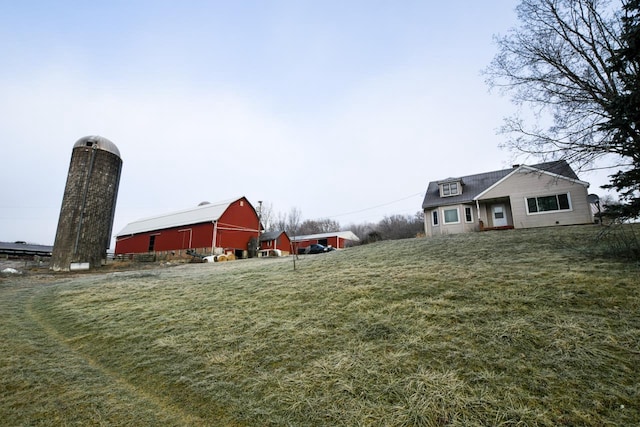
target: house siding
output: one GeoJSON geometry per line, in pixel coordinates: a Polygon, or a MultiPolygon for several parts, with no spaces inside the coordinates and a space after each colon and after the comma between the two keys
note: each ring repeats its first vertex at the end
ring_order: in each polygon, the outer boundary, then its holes
{"type": "Polygon", "coordinates": [[[466,204],[459,204],[457,205],[442,206],[432,209],[428,209],[424,211],[424,219],[426,234],[428,236],[447,234],[454,234],[474,231],[478,231],[479,227],[476,205],[466,204]],[[459,222],[447,224],[445,221],[444,210],[457,209],[459,222]],[[473,222],[465,222],[465,208],[471,208],[473,222]],[[438,212],[438,225],[434,227],[432,219],[434,210],[438,212]]]}
{"type": "MultiPolygon", "coordinates": [[[[477,221],[482,220],[484,225],[482,226],[487,227],[492,225],[487,222],[489,218],[490,220],[490,212],[487,207],[487,205],[481,204],[480,203],[479,210],[480,210],[479,214],[479,218],[476,218],[477,221]]],[[[476,210],[476,215],[478,215],[477,211],[476,210]]]]}
{"type": "Polygon", "coordinates": [[[511,205],[511,219],[515,228],[528,228],[561,225],[583,224],[594,222],[587,199],[588,190],[586,186],[578,182],[560,177],[528,170],[519,170],[482,195],[481,201],[489,199],[496,199],[508,197],[511,205]],[[568,192],[570,198],[571,210],[565,211],[559,211],[531,214],[527,213],[527,197],[534,197],[549,196],[568,192]]]}

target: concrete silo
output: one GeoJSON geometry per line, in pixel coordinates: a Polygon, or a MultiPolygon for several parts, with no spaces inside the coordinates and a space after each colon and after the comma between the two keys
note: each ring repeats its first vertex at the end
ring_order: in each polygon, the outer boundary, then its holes
{"type": "Polygon", "coordinates": [[[71,269],[83,269],[101,266],[110,244],[117,196],[122,165],[119,151],[115,144],[107,139],[99,136],[88,136],[80,139],[74,144],[58,224],[51,260],[51,269],[55,271],[67,271],[71,269]]]}

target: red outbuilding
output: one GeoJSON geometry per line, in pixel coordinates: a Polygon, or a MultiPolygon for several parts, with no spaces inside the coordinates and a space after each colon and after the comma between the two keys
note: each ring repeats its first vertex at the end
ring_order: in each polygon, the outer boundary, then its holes
{"type": "Polygon", "coordinates": [[[309,235],[295,236],[292,240],[297,253],[298,249],[306,248],[312,244],[320,244],[324,246],[332,246],[333,248],[340,249],[344,248],[359,241],[359,239],[352,231],[341,231],[337,232],[333,232],[309,235]]]}
{"type": "Polygon", "coordinates": [[[259,217],[255,209],[245,197],[230,201],[215,203],[204,202],[194,208],[143,219],[127,224],[116,236],[115,255],[151,253],[163,255],[172,254],[180,255],[189,250],[205,255],[227,253],[232,253],[239,258],[250,256],[256,251],[261,227],[259,217]]]}
{"type": "Polygon", "coordinates": [[[291,240],[285,231],[271,231],[263,233],[260,237],[260,254],[263,256],[270,256],[289,255],[292,249],[291,240]]]}

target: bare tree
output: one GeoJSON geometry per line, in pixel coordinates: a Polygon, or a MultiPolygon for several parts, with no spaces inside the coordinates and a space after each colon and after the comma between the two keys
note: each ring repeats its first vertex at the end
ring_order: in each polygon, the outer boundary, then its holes
{"type": "Polygon", "coordinates": [[[302,218],[302,213],[300,209],[296,207],[292,207],[288,215],[286,224],[285,229],[290,236],[295,236],[299,234],[300,225],[302,218]]]}
{"type": "Polygon", "coordinates": [[[344,229],[352,232],[359,238],[360,244],[368,243],[367,237],[371,232],[375,231],[376,224],[368,222],[369,223],[355,224],[356,223],[351,224],[344,229]]]}
{"type": "Polygon", "coordinates": [[[303,235],[312,234],[326,233],[340,230],[340,225],[337,221],[326,218],[325,219],[313,220],[306,220],[301,223],[300,227],[299,234],[303,235]]]}
{"type": "Polygon", "coordinates": [[[424,226],[422,216],[422,212],[419,212],[414,215],[399,215],[385,216],[378,224],[376,229],[384,240],[391,240],[409,238],[415,237],[424,230],[424,226]]]}
{"type": "Polygon", "coordinates": [[[278,212],[277,215],[273,215],[267,231],[284,231],[287,227],[287,213],[278,212]]]}
{"type": "MultiPolygon", "coordinates": [[[[506,36],[496,37],[498,52],[485,72],[489,86],[502,89],[510,94],[514,102],[521,107],[516,116],[506,118],[501,131],[509,137],[505,145],[516,152],[533,155],[548,160],[561,158],[575,164],[580,170],[593,165],[595,161],[605,157],[608,166],[628,169],[634,167],[634,157],[639,153],[630,153],[625,142],[615,138],[615,130],[608,126],[612,119],[611,103],[624,92],[621,73],[612,67],[610,61],[615,52],[622,48],[620,12],[610,0],[522,0],[517,9],[520,26],[508,32],[506,36]]],[[[637,70],[624,70],[634,72],[637,80],[637,70]]],[[[639,137],[637,128],[633,138],[639,137]]]]}
{"type": "Polygon", "coordinates": [[[265,231],[272,231],[272,223],[274,219],[273,216],[273,209],[272,204],[268,202],[264,202],[259,205],[259,214],[261,223],[265,231]]]}

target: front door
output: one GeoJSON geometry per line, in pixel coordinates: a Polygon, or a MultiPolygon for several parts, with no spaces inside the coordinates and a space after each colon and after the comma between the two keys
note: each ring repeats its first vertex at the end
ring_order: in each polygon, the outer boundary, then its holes
{"type": "Polygon", "coordinates": [[[497,204],[492,206],[492,210],[493,224],[494,227],[500,227],[508,225],[506,213],[505,205],[501,204],[497,204]]]}

